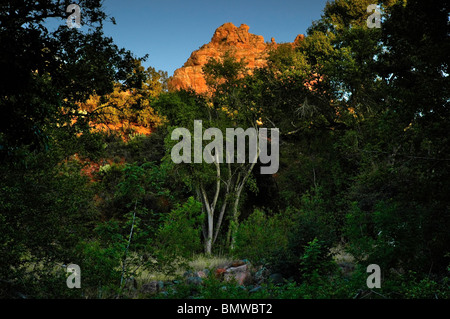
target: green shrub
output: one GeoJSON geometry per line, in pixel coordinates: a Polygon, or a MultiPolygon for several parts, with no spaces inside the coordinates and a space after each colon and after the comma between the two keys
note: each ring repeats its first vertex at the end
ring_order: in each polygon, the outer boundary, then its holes
{"type": "Polygon", "coordinates": [[[289,219],[282,215],[268,216],[262,211],[257,209],[250,215],[248,219],[240,223],[236,233],[235,246],[233,252],[238,258],[246,258],[257,264],[268,264],[273,263],[276,258],[279,251],[286,249],[288,242],[287,231],[290,224],[289,219]]]}
{"type": "Polygon", "coordinates": [[[164,222],[157,231],[157,240],[161,248],[174,253],[182,257],[187,257],[201,250],[200,234],[201,224],[203,217],[201,210],[202,204],[191,197],[182,205],[177,205],[177,207],[163,217],[164,222]]]}
{"type": "Polygon", "coordinates": [[[448,277],[444,277],[439,280],[437,278],[433,278],[433,279],[428,276],[422,276],[413,271],[409,271],[407,275],[403,276],[398,280],[399,284],[398,291],[402,294],[404,298],[411,299],[446,299],[450,298],[450,292],[449,279],[448,277]]]}
{"type": "Polygon", "coordinates": [[[168,274],[173,273],[182,261],[184,263],[202,250],[201,237],[201,223],[204,217],[201,211],[202,204],[191,197],[182,205],[178,205],[171,211],[162,217],[163,221],[156,233],[155,245],[156,257],[159,270],[168,274]]]}
{"type": "Polygon", "coordinates": [[[274,265],[274,269],[288,277],[293,276],[296,280],[301,278],[299,270],[301,263],[306,261],[301,259],[306,253],[305,249],[309,246],[312,241],[314,249],[320,250],[320,254],[325,261],[325,255],[327,260],[332,258],[328,254],[334,239],[334,234],[330,231],[329,226],[322,218],[326,215],[326,211],[322,204],[321,194],[311,194],[308,192],[302,196],[302,206],[300,210],[288,209],[285,214],[292,220],[292,225],[288,230],[288,241],[286,249],[278,253],[278,257],[274,265]],[[316,240],[319,242],[314,242],[316,240]]]}
{"type": "Polygon", "coordinates": [[[303,274],[303,278],[308,278],[311,276],[317,276],[326,275],[330,273],[337,268],[332,259],[328,248],[325,246],[323,241],[319,241],[316,237],[314,240],[310,242],[306,245],[304,249],[304,253],[300,260],[300,267],[299,271],[303,274]]]}
{"type": "Polygon", "coordinates": [[[97,241],[81,243],[79,247],[79,260],[74,262],[80,266],[81,274],[81,288],[86,297],[97,298],[106,298],[111,297],[118,292],[120,285],[121,270],[120,267],[123,250],[121,245],[111,245],[107,247],[104,247],[97,241]]]}

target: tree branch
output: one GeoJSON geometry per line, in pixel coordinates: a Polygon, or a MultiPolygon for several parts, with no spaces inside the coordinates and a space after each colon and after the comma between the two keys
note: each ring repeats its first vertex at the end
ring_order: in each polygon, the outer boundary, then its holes
{"type": "Polygon", "coordinates": [[[221,175],[220,168],[220,163],[218,163],[218,154],[216,154],[216,161],[214,162],[216,166],[216,191],[211,207],[211,211],[214,212],[216,206],[220,191],[220,185],[221,181],[220,176],[221,175]]]}

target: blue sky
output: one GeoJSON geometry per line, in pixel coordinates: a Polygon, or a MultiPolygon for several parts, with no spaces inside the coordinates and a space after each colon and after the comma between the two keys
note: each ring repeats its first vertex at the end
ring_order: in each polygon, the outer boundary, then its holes
{"type": "Polygon", "coordinates": [[[138,56],[150,55],[144,66],[151,66],[168,72],[169,76],[173,74],[174,70],[182,66],[193,51],[210,41],[216,28],[227,22],[231,22],[238,26],[243,23],[249,25],[251,33],[263,36],[267,42],[273,36],[276,42],[292,42],[299,33],[305,34],[312,21],[319,19],[327,0],[280,0],[276,1],[262,0],[219,0],[197,0],[193,1],[185,0],[104,0],[104,6],[106,13],[115,18],[117,24],[107,23],[104,29],[106,35],[113,37],[116,44],[130,50],[138,56]]]}

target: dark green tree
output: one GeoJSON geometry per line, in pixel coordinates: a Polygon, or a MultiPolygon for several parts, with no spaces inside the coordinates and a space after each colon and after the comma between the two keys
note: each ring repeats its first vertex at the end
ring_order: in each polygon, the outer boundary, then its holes
{"type": "Polygon", "coordinates": [[[68,1],[45,0],[41,1],[2,1],[0,5],[0,67],[2,71],[0,82],[0,182],[1,258],[0,273],[1,295],[18,297],[18,293],[38,297],[72,294],[65,285],[63,263],[69,263],[73,260],[77,243],[82,239],[91,236],[98,214],[92,200],[94,195],[87,179],[80,175],[80,166],[71,161],[66,161],[67,156],[77,152],[94,154],[102,148],[98,135],[89,134],[88,119],[80,117],[73,123],[80,103],[84,102],[93,92],[102,95],[112,91],[114,82],[119,82],[126,87],[140,87],[144,76],[136,67],[138,60],[127,50],[118,48],[111,38],[105,37],[101,29],[107,18],[100,0],[82,0],[77,3],[82,9],[82,27],[70,29],[66,24],[68,1]],[[62,24],[55,30],[49,30],[48,19],[59,19],[62,24]]]}

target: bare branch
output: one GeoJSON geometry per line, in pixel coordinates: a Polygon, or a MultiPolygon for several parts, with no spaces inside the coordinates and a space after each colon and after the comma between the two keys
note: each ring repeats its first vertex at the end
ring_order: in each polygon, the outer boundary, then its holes
{"type": "Polygon", "coordinates": [[[203,197],[203,200],[205,205],[204,205],[207,209],[208,216],[211,212],[209,211],[211,211],[211,207],[210,207],[206,192],[205,190],[202,182],[200,182],[200,187],[201,193],[203,197]]]}
{"type": "Polygon", "coordinates": [[[220,191],[220,185],[221,181],[220,177],[221,173],[220,168],[220,163],[218,163],[218,154],[216,154],[216,159],[214,162],[214,163],[216,166],[216,190],[214,198],[212,203],[211,208],[212,213],[214,213],[215,207],[216,206],[220,191]]]}

